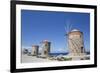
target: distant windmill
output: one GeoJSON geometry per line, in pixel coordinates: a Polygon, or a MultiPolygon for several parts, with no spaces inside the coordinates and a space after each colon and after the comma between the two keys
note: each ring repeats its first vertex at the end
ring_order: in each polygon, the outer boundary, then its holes
{"type": "Polygon", "coordinates": [[[51,42],[48,41],[48,40],[44,40],[40,43],[42,43],[42,47],[41,56],[47,58],[45,57],[49,57],[50,50],[51,46],[51,42]]]}

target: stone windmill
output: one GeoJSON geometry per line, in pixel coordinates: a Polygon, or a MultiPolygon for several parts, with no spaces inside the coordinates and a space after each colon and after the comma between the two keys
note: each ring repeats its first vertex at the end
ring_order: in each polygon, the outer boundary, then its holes
{"type": "Polygon", "coordinates": [[[69,26],[69,28],[67,24],[67,30],[65,26],[67,40],[68,47],[69,51],[69,55],[72,56],[84,56],[85,54],[85,49],[84,45],[83,34],[80,30],[76,29],[71,30],[73,29],[71,29],[72,25],[69,26]]]}
{"type": "Polygon", "coordinates": [[[32,45],[32,55],[34,56],[38,56],[39,46],[37,45],[32,45]]]}
{"type": "Polygon", "coordinates": [[[42,47],[41,56],[44,57],[49,57],[50,49],[51,42],[47,41],[49,40],[46,40],[42,41],[42,47]]]}
{"type": "Polygon", "coordinates": [[[83,33],[80,31],[76,29],[74,29],[68,33],[68,43],[69,47],[68,45],[69,49],[70,55],[77,56],[81,56],[85,54],[84,43],[83,37],[83,33]]]}

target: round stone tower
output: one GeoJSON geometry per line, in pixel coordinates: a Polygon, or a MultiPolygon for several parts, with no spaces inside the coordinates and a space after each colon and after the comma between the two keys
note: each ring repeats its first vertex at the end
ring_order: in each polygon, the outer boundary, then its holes
{"type": "Polygon", "coordinates": [[[69,54],[73,56],[81,56],[85,54],[84,43],[83,37],[83,33],[80,31],[76,29],[73,29],[72,31],[68,33],[68,44],[69,50],[69,54]]]}
{"type": "Polygon", "coordinates": [[[47,41],[49,40],[44,40],[42,43],[43,47],[42,48],[42,54],[41,52],[42,57],[49,57],[50,49],[51,42],[47,41]]]}
{"type": "Polygon", "coordinates": [[[37,45],[32,45],[32,55],[34,56],[38,56],[38,52],[39,46],[37,45]]]}

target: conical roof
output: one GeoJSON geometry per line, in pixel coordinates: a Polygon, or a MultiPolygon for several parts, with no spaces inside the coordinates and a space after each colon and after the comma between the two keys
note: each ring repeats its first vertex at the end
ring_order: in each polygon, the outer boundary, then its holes
{"type": "Polygon", "coordinates": [[[79,31],[78,29],[74,29],[70,32],[79,31]]]}

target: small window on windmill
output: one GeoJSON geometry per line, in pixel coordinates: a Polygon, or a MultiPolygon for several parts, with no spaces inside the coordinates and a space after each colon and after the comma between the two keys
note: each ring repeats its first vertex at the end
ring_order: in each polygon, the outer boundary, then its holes
{"type": "Polygon", "coordinates": [[[81,39],[81,34],[80,37],[81,39]]]}
{"type": "Polygon", "coordinates": [[[45,46],[48,46],[46,43],[45,46]]]}
{"type": "Polygon", "coordinates": [[[44,54],[48,54],[47,53],[45,49],[44,54]]]}
{"type": "Polygon", "coordinates": [[[81,53],[83,53],[83,45],[81,48],[81,53]]]}
{"type": "Polygon", "coordinates": [[[34,55],[36,53],[34,50],[34,55]]]}

